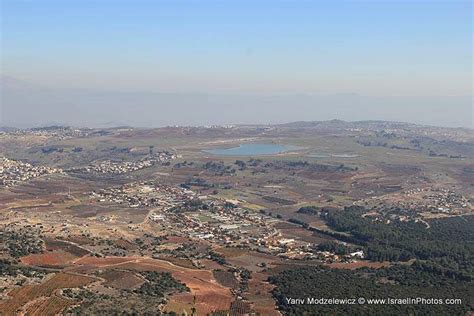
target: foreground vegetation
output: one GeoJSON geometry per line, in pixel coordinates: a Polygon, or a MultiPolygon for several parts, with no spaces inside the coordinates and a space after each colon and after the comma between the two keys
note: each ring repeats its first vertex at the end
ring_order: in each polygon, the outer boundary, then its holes
{"type": "Polygon", "coordinates": [[[322,216],[330,227],[337,231],[350,233],[353,237],[350,241],[366,247],[367,258],[376,261],[407,261],[411,259],[417,259],[426,261],[425,266],[430,270],[436,271],[438,274],[465,281],[470,281],[474,279],[474,246],[471,241],[474,234],[474,216],[453,217],[442,219],[431,220],[429,230],[425,225],[412,221],[405,222],[394,221],[389,224],[381,221],[374,221],[361,215],[367,211],[361,207],[349,207],[342,210],[336,210],[325,212],[322,216]]]}
{"type": "Polygon", "coordinates": [[[347,270],[334,270],[324,267],[308,267],[288,270],[269,278],[270,282],[276,286],[273,293],[280,309],[287,315],[326,315],[331,314],[364,315],[462,315],[471,309],[470,305],[474,296],[474,288],[472,283],[467,284],[427,270],[422,264],[415,264],[411,266],[399,265],[379,270],[361,269],[356,272],[347,270]],[[454,305],[442,304],[385,304],[373,305],[366,302],[360,305],[356,299],[361,298],[367,299],[383,299],[392,298],[399,299],[412,298],[461,299],[463,303],[454,305]],[[325,298],[354,299],[354,304],[306,304],[307,298],[325,298]],[[301,298],[305,300],[305,304],[290,304],[286,298],[301,298]]]}

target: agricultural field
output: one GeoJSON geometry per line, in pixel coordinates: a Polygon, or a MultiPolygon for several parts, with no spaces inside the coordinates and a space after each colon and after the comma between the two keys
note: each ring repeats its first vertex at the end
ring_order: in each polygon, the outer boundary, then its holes
{"type": "Polygon", "coordinates": [[[85,286],[97,280],[96,278],[68,273],[59,273],[52,276],[39,285],[26,285],[16,289],[14,289],[8,293],[9,298],[0,304],[0,309],[4,315],[14,315],[19,313],[26,307],[29,313],[41,315],[43,311],[48,314],[53,314],[62,311],[64,307],[75,304],[72,302],[60,297],[56,297],[58,291],[65,288],[85,286]],[[36,300],[42,300],[38,303],[35,303],[36,300]],[[33,304],[30,306],[27,304],[33,304]]]}

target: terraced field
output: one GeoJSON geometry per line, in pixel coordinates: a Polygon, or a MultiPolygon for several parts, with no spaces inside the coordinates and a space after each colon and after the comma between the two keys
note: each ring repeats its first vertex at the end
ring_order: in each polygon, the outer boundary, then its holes
{"type": "Polygon", "coordinates": [[[37,285],[28,285],[12,290],[8,294],[11,298],[0,305],[0,310],[2,311],[2,315],[17,315],[23,311],[25,307],[29,313],[41,315],[54,315],[68,305],[73,304],[74,302],[61,298],[53,298],[57,295],[57,291],[62,289],[79,287],[87,285],[98,280],[97,278],[69,273],[57,273],[42,283],[37,285]],[[35,303],[36,300],[40,300],[41,302],[35,303]],[[28,303],[33,304],[29,306],[25,304],[28,303]]]}

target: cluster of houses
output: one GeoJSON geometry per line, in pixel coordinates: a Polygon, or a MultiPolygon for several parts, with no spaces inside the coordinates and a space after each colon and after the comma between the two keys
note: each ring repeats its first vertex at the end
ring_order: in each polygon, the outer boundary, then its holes
{"type": "Polygon", "coordinates": [[[219,199],[210,199],[206,196],[198,196],[195,192],[179,187],[168,186],[147,182],[138,182],[91,193],[91,196],[99,202],[112,202],[126,205],[133,208],[144,207],[153,208],[148,215],[148,220],[174,231],[183,236],[207,241],[211,243],[229,246],[244,247],[257,250],[264,250],[273,253],[281,253],[296,243],[291,239],[291,243],[283,238],[280,233],[272,224],[278,220],[263,214],[244,209],[227,201],[219,199]],[[199,201],[194,209],[183,211],[190,201],[199,201]]]}
{"type": "Polygon", "coordinates": [[[141,159],[137,161],[113,161],[109,160],[96,162],[88,166],[82,168],[74,169],[73,172],[89,173],[110,174],[122,174],[139,170],[149,167],[159,163],[164,163],[171,160],[178,158],[178,156],[174,154],[167,152],[158,152],[141,159]]]}
{"type": "Polygon", "coordinates": [[[320,260],[324,261],[326,263],[347,262],[353,262],[360,259],[364,259],[365,258],[365,254],[363,250],[358,250],[351,253],[342,255],[337,254],[327,251],[319,251],[317,252],[315,257],[320,260]]]}
{"type": "Polygon", "coordinates": [[[281,220],[259,213],[253,212],[237,206],[229,208],[224,200],[213,200],[209,209],[180,214],[164,212],[150,214],[150,220],[173,229],[183,236],[204,240],[222,246],[244,248],[285,258],[299,260],[320,260],[324,262],[351,262],[364,258],[364,253],[359,251],[342,256],[333,254],[329,256],[321,251],[315,251],[315,245],[309,242],[286,237],[274,226],[281,220]]]}
{"type": "Polygon", "coordinates": [[[132,208],[143,207],[170,207],[182,204],[184,202],[196,196],[194,192],[183,188],[163,185],[152,182],[133,182],[121,186],[104,189],[91,193],[90,196],[100,202],[112,202],[125,205],[132,208]]]}
{"type": "Polygon", "coordinates": [[[49,127],[35,128],[21,129],[9,131],[7,134],[15,136],[38,136],[50,138],[55,138],[60,140],[65,139],[81,137],[87,137],[94,131],[90,129],[83,129],[73,128],[65,126],[51,126],[49,127]]]}
{"type": "Polygon", "coordinates": [[[401,209],[413,212],[414,214],[427,212],[430,213],[439,213],[460,214],[471,211],[473,210],[473,206],[468,198],[450,189],[431,187],[429,188],[419,188],[407,190],[401,193],[401,197],[395,200],[395,206],[401,209]]]}
{"type": "MultiPolygon", "coordinates": [[[[156,208],[148,214],[148,220],[156,223],[181,236],[208,242],[222,246],[244,248],[263,253],[271,254],[291,259],[320,259],[324,261],[329,260],[314,250],[314,245],[304,241],[286,237],[274,225],[282,221],[267,215],[240,207],[235,201],[216,199],[210,199],[206,196],[199,196],[187,194],[187,197],[205,201],[205,207],[192,211],[176,212],[176,205],[170,204],[160,208],[156,208]]],[[[349,261],[362,257],[354,255],[346,258],[332,258],[331,260],[342,260],[349,261]]],[[[177,197],[173,201],[180,201],[177,197]]]]}
{"type": "Polygon", "coordinates": [[[307,242],[286,237],[274,225],[282,220],[242,207],[234,201],[213,198],[198,195],[194,192],[180,187],[167,186],[150,182],[137,182],[92,193],[91,196],[99,202],[113,202],[131,207],[150,208],[146,222],[165,228],[169,231],[173,231],[176,235],[222,246],[243,248],[293,259],[326,259],[314,250],[314,245],[307,242]]]}
{"type": "Polygon", "coordinates": [[[4,157],[0,157],[0,186],[10,187],[21,182],[26,181],[46,174],[59,173],[63,171],[58,168],[53,168],[42,166],[34,166],[30,164],[19,161],[13,160],[4,157]]]}
{"type": "Polygon", "coordinates": [[[423,195],[423,199],[427,205],[426,206],[427,210],[431,212],[436,212],[449,213],[457,210],[468,209],[472,210],[473,208],[468,198],[456,192],[449,189],[441,188],[435,188],[427,190],[426,194],[423,195]]]}
{"type": "Polygon", "coordinates": [[[474,210],[471,200],[465,196],[451,189],[440,187],[428,187],[424,188],[417,188],[406,190],[402,192],[380,197],[374,197],[370,199],[363,200],[356,204],[366,205],[373,204],[373,210],[363,215],[369,217],[376,221],[384,222],[389,225],[392,221],[399,221],[406,222],[408,221],[421,222],[428,228],[431,226],[423,219],[432,216],[439,216],[436,214],[450,215],[448,216],[470,213],[474,210]],[[379,204],[372,203],[379,200],[379,204]]]}
{"type": "Polygon", "coordinates": [[[228,202],[218,199],[213,199],[207,203],[207,209],[200,209],[193,212],[186,212],[176,218],[176,222],[180,227],[181,231],[187,236],[207,240],[215,244],[230,246],[252,248],[256,249],[261,246],[269,245],[268,238],[278,235],[278,230],[271,225],[275,220],[268,216],[246,210],[237,206],[229,207],[228,202]]]}

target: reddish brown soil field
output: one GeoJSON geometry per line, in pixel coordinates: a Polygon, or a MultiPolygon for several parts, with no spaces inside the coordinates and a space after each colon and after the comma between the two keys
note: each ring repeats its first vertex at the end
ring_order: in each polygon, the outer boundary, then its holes
{"type": "Polygon", "coordinates": [[[54,295],[45,299],[41,299],[36,302],[27,308],[27,315],[35,316],[56,315],[62,311],[69,306],[74,305],[75,301],[67,299],[54,295]]]}
{"type": "MultiPolygon", "coordinates": [[[[95,279],[91,277],[65,273],[58,273],[41,284],[37,285],[27,285],[17,289],[12,290],[8,294],[12,298],[0,305],[0,311],[2,311],[2,315],[17,315],[19,310],[24,307],[26,303],[31,302],[41,297],[48,297],[53,296],[56,290],[66,288],[73,288],[87,285],[95,281],[95,279]]],[[[56,308],[60,305],[58,301],[53,301],[37,305],[36,308],[44,308],[51,309],[56,308]]]]}
{"type": "Polygon", "coordinates": [[[320,243],[328,240],[328,238],[321,238],[317,236],[312,232],[301,228],[302,227],[291,227],[293,228],[288,228],[282,229],[280,230],[282,234],[285,238],[290,238],[303,241],[305,242],[314,243],[320,243]]]}
{"type": "Polygon", "coordinates": [[[252,310],[251,309],[251,305],[250,303],[237,300],[231,303],[230,315],[249,315],[252,310]]]}
{"type": "Polygon", "coordinates": [[[166,261],[155,259],[139,257],[109,257],[105,258],[89,257],[84,257],[76,261],[76,265],[86,265],[89,270],[100,268],[114,267],[122,269],[140,271],[153,271],[170,272],[177,279],[188,286],[191,292],[185,293],[180,293],[172,296],[165,310],[174,311],[180,314],[185,310],[189,313],[192,306],[193,298],[196,297],[196,307],[198,315],[206,315],[212,311],[221,310],[229,310],[232,299],[232,295],[229,288],[224,287],[217,282],[213,276],[211,271],[205,270],[191,269],[175,265],[166,261]]]}
{"type": "Polygon", "coordinates": [[[216,252],[222,255],[226,258],[231,258],[241,256],[247,254],[248,254],[249,251],[246,249],[230,247],[220,248],[216,249],[216,252]]]}
{"type": "Polygon", "coordinates": [[[280,260],[274,256],[258,253],[250,252],[250,253],[235,257],[227,259],[227,261],[233,265],[240,266],[245,268],[251,271],[256,272],[263,269],[257,265],[261,263],[266,263],[267,265],[271,265],[280,260]]]}
{"type": "MultiPolygon", "coordinates": [[[[197,295],[196,293],[196,299],[195,307],[198,315],[208,315],[213,312],[220,311],[229,311],[232,298],[231,296],[221,295],[217,295],[214,293],[210,292],[205,294],[197,295]]],[[[171,297],[165,308],[167,312],[173,311],[180,314],[186,311],[186,313],[191,314],[191,309],[193,305],[194,296],[195,294],[189,293],[179,293],[171,297]]]]}
{"type": "Polygon", "coordinates": [[[137,249],[137,245],[134,244],[127,240],[123,239],[118,239],[114,241],[115,245],[126,250],[133,250],[137,249]]]}
{"type": "Polygon", "coordinates": [[[100,277],[106,279],[105,286],[107,286],[119,289],[131,289],[136,288],[144,283],[143,279],[138,276],[134,273],[127,271],[110,270],[101,274],[100,277]]]}
{"type": "Polygon", "coordinates": [[[203,259],[202,261],[201,259],[201,264],[206,268],[204,269],[212,270],[225,269],[225,267],[224,267],[218,263],[214,261],[207,259],[203,259]]]}
{"type": "Polygon", "coordinates": [[[90,253],[88,251],[68,242],[57,240],[50,239],[46,239],[46,243],[45,241],[47,251],[41,254],[31,254],[20,259],[21,262],[26,265],[31,265],[47,267],[59,267],[67,265],[72,263],[75,259],[84,256],[90,253]]]}
{"type": "Polygon", "coordinates": [[[234,276],[232,272],[221,270],[214,270],[213,273],[214,278],[222,285],[229,288],[237,288],[239,284],[237,280],[234,276]]]}
{"type": "Polygon", "coordinates": [[[71,236],[66,239],[68,241],[75,243],[79,245],[89,245],[94,243],[94,241],[90,238],[84,236],[78,235],[74,235],[76,236],[71,236]]]}
{"type": "Polygon", "coordinates": [[[89,254],[89,251],[78,246],[65,241],[50,239],[46,239],[45,241],[47,250],[61,250],[72,254],[78,257],[81,257],[85,255],[89,254]]]}
{"type": "Polygon", "coordinates": [[[70,263],[77,258],[77,257],[70,253],[62,251],[56,251],[54,252],[46,252],[42,254],[31,254],[27,256],[20,259],[21,263],[26,265],[30,265],[46,267],[57,267],[64,266],[70,263]]]}
{"type": "Polygon", "coordinates": [[[273,286],[267,282],[268,274],[264,273],[254,273],[252,277],[249,281],[249,285],[248,294],[246,296],[252,304],[254,311],[263,315],[281,315],[276,309],[275,302],[271,294],[271,290],[273,289],[273,286]]]}
{"type": "Polygon", "coordinates": [[[179,258],[172,257],[168,257],[164,259],[178,266],[184,267],[186,268],[195,269],[194,265],[192,263],[189,259],[179,258]]]}
{"type": "Polygon", "coordinates": [[[89,265],[97,267],[116,265],[123,264],[123,263],[132,262],[140,259],[140,257],[113,257],[101,258],[89,256],[90,257],[84,257],[77,260],[75,262],[76,265],[89,265]]]}

